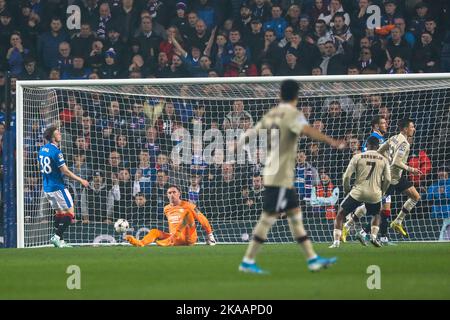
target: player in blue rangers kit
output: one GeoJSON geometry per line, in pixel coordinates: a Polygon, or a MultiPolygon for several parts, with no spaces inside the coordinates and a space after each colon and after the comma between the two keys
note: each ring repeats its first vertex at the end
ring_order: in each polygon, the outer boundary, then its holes
{"type": "MultiPolygon", "coordinates": [[[[353,214],[349,216],[346,222],[343,226],[342,235],[342,241],[345,242],[352,226],[355,226],[357,233],[357,238],[363,245],[367,245],[366,237],[366,233],[359,223],[359,219],[366,214],[366,207],[363,205],[358,207],[353,214]]],[[[368,138],[364,142],[362,146],[362,153],[367,151],[366,143],[370,137],[374,137],[379,140],[379,144],[381,145],[387,140],[383,137],[386,134],[388,125],[386,119],[381,116],[375,116],[371,123],[372,132],[368,138]]],[[[391,195],[383,196],[382,205],[380,231],[380,241],[384,246],[390,243],[387,237],[388,222],[391,212],[391,195]]]]}
{"type": "Polygon", "coordinates": [[[65,186],[63,178],[64,175],[79,182],[85,187],[89,187],[89,182],[79,177],[70,171],[66,165],[62,152],[59,148],[59,144],[62,140],[62,136],[59,130],[56,126],[51,126],[44,131],[44,138],[49,142],[41,147],[39,151],[38,160],[43,180],[43,189],[46,197],[55,211],[55,234],[49,241],[56,247],[71,247],[63,241],[63,234],[71,223],[74,217],[73,200],[68,190],[65,186]]]}

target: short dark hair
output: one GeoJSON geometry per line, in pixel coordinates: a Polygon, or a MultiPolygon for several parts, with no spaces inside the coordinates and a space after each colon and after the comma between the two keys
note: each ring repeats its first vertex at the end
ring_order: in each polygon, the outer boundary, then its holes
{"type": "Polygon", "coordinates": [[[382,119],[386,119],[382,116],[378,115],[376,116],[372,119],[371,126],[373,129],[375,125],[379,124],[379,123],[382,119]]]}
{"type": "Polygon", "coordinates": [[[58,128],[56,125],[52,125],[46,129],[45,130],[43,136],[46,140],[50,142],[52,140],[54,132],[59,129],[58,128]]]}
{"type": "Polygon", "coordinates": [[[140,197],[144,197],[145,199],[145,194],[141,192],[139,192],[135,194],[134,198],[140,197]]]}
{"type": "Polygon", "coordinates": [[[176,184],[172,184],[168,186],[167,190],[169,190],[171,188],[175,188],[181,193],[182,192],[179,186],[175,185],[176,184]]]}
{"type": "Polygon", "coordinates": [[[296,99],[298,99],[299,86],[297,82],[293,80],[286,80],[282,82],[281,87],[281,100],[284,101],[292,101],[296,99]]]}
{"type": "Polygon", "coordinates": [[[379,139],[374,136],[370,136],[367,140],[367,144],[368,149],[373,150],[374,150],[378,149],[379,145],[379,139]]]}
{"type": "Polygon", "coordinates": [[[400,131],[401,131],[409,126],[410,123],[414,123],[414,121],[410,118],[403,118],[405,119],[401,119],[398,123],[398,127],[400,131]]]}

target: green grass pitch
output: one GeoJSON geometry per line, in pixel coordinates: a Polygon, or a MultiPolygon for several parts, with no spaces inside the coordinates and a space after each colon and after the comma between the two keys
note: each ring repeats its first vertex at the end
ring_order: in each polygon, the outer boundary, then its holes
{"type": "Polygon", "coordinates": [[[32,249],[0,249],[0,299],[450,299],[450,243],[401,243],[397,246],[379,248],[365,247],[352,243],[335,250],[328,249],[326,244],[315,244],[318,253],[325,256],[337,255],[338,263],[331,268],[318,273],[307,272],[305,260],[296,245],[265,245],[258,259],[259,264],[272,273],[262,276],[238,273],[237,268],[245,249],[246,245],[228,245],[161,248],[154,246],[144,248],[124,247],[91,247],[59,249],[52,248],[32,249]],[[65,271],[69,265],[78,265],[81,270],[81,290],[67,290],[66,283],[69,276],[65,271]],[[381,290],[368,290],[367,285],[367,268],[371,265],[378,265],[381,270],[381,290]]]}

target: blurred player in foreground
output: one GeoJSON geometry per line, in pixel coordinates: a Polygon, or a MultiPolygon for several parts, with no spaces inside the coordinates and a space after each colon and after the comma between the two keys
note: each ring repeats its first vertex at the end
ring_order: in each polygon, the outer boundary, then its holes
{"type": "Polygon", "coordinates": [[[302,248],[306,256],[309,270],[316,271],[335,263],[337,259],[334,257],[329,259],[320,257],[316,253],[304,227],[301,212],[298,201],[298,196],[294,187],[294,171],[296,160],[298,140],[299,136],[303,134],[314,140],[322,141],[336,148],[345,149],[345,143],[333,139],[310,127],[302,112],[297,109],[299,90],[299,84],[292,80],[286,80],[281,84],[280,103],[277,107],[271,109],[254,128],[247,131],[238,141],[237,149],[243,145],[261,129],[272,130],[277,130],[279,134],[277,143],[280,149],[273,148],[269,151],[264,172],[264,186],[265,184],[263,211],[258,222],[253,231],[253,238],[250,242],[242,262],[239,266],[239,271],[260,274],[268,273],[260,268],[255,262],[256,256],[263,243],[267,240],[267,235],[281,213],[286,213],[292,235],[302,248]]]}
{"type": "Polygon", "coordinates": [[[207,219],[196,207],[196,205],[187,201],[181,200],[181,193],[178,187],[173,185],[168,188],[167,193],[169,200],[169,204],[164,207],[164,213],[168,220],[169,226],[169,233],[164,232],[157,229],[150,230],[146,236],[142,240],[138,240],[130,235],[126,235],[126,240],[135,246],[142,247],[154,242],[160,246],[175,246],[194,245],[197,241],[197,233],[195,221],[196,220],[200,223],[207,234],[207,244],[211,245],[215,245],[216,242],[210,225],[207,219]]]}

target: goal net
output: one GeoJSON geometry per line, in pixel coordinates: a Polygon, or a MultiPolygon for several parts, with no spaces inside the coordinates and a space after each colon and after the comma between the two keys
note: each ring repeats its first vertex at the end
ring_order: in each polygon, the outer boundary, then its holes
{"type": "MultiPolygon", "coordinates": [[[[18,144],[18,247],[47,246],[53,231],[53,212],[43,194],[37,154],[44,141],[41,133],[51,124],[57,124],[61,129],[63,139],[61,146],[67,165],[74,173],[91,182],[87,189],[70,180],[66,184],[73,198],[76,217],[64,236],[67,242],[77,245],[100,243],[123,243],[123,236],[114,231],[113,224],[119,218],[128,219],[131,228],[128,233],[141,238],[151,228],[168,229],[162,208],[167,204],[166,189],[170,183],[181,187],[183,198],[194,202],[210,221],[218,242],[247,242],[262,209],[262,172],[268,142],[260,139],[237,159],[228,151],[236,136],[256,123],[266,111],[278,103],[279,86],[283,78],[269,78],[201,79],[157,79],[113,81],[37,82],[18,82],[17,98],[18,144]]],[[[297,77],[301,87],[299,105],[311,125],[336,138],[346,138],[349,148],[343,151],[337,151],[303,137],[299,141],[295,183],[303,211],[305,225],[313,241],[319,242],[332,241],[333,220],[343,196],[342,175],[353,154],[360,152],[362,143],[371,132],[370,125],[374,116],[383,115],[389,123],[387,137],[396,133],[398,120],[405,117],[414,118],[417,130],[412,142],[409,164],[420,168],[424,175],[407,177],[414,183],[422,199],[404,222],[412,240],[419,241],[438,240],[448,233],[445,227],[448,205],[443,199],[442,188],[445,177],[441,171],[448,165],[449,135],[450,77],[443,75],[386,76],[328,77],[297,77]]],[[[279,219],[269,235],[269,242],[292,242],[286,219],[279,219]]],[[[392,199],[392,213],[395,218],[406,198],[396,194],[392,199]]],[[[204,232],[199,228],[199,241],[204,241],[204,232]]],[[[402,240],[390,230],[392,240],[402,240]]]]}

